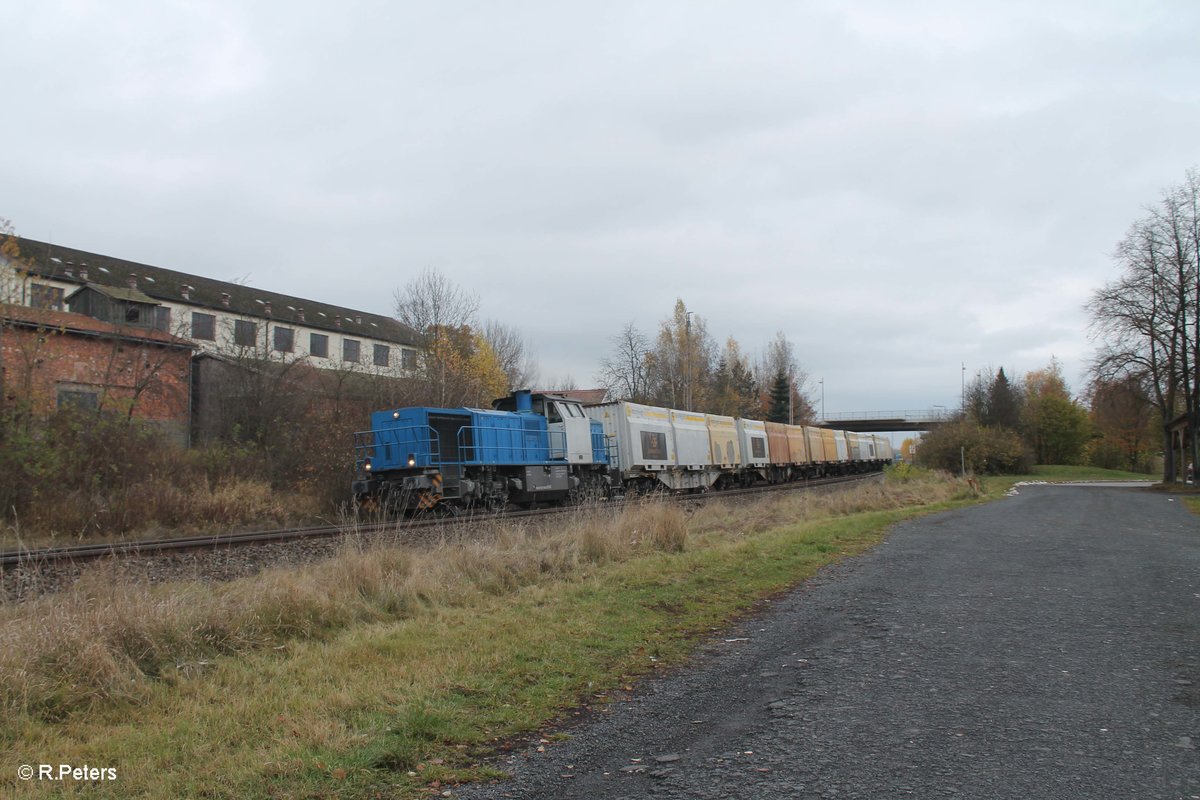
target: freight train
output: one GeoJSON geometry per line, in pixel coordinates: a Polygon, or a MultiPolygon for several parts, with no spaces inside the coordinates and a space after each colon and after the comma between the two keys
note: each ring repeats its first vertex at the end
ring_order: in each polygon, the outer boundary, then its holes
{"type": "Polygon", "coordinates": [[[413,407],[374,412],[370,430],[355,434],[356,476],[352,489],[357,501],[403,511],[438,509],[528,507],[659,491],[696,492],[878,470],[894,458],[890,441],[880,436],[669,409],[622,401],[585,406],[568,396],[524,390],[493,402],[493,409],[413,407]]]}

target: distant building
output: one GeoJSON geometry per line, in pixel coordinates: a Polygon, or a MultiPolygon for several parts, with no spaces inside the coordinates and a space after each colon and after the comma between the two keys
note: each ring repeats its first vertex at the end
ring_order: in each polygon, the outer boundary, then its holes
{"type": "Polygon", "coordinates": [[[163,427],[181,442],[210,437],[241,421],[230,411],[246,407],[254,376],[263,374],[265,365],[287,365],[289,386],[312,385],[308,375],[328,374],[338,386],[347,373],[403,379],[417,369],[418,339],[413,331],[392,318],[14,236],[19,252],[0,260],[0,402],[29,401],[33,411],[45,412],[68,405],[113,410],[125,404],[131,414],[163,427]]]}
{"type": "Polygon", "coordinates": [[[191,341],[200,352],[227,355],[256,354],[279,361],[303,360],[320,369],[345,369],[401,377],[417,369],[418,339],[413,331],[392,318],[310,300],[14,236],[20,256],[12,262],[0,260],[0,301],[40,309],[78,313],[117,324],[160,330],[191,341]]]}

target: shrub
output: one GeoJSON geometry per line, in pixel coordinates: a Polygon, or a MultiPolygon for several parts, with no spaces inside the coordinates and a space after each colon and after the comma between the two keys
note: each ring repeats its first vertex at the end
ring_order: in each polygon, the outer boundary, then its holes
{"type": "Polygon", "coordinates": [[[1017,474],[1031,471],[1033,462],[1032,454],[1014,431],[1003,428],[982,426],[970,420],[960,420],[940,426],[922,437],[916,458],[921,466],[957,473],[962,470],[964,463],[968,472],[979,474],[1017,474]]]}

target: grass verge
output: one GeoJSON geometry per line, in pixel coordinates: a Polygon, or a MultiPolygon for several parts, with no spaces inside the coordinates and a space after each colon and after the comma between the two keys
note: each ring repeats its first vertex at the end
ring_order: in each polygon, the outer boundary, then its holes
{"type": "Polygon", "coordinates": [[[886,483],[822,496],[797,493],[744,504],[709,503],[691,517],[674,504],[633,505],[621,512],[581,511],[569,525],[534,527],[499,523],[486,538],[425,549],[354,548],[320,567],[274,572],[221,586],[118,587],[97,578],[63,595],[0,609],[0,749],[5,764],[69,764],[116,768],[117,780],[48,786],[0,773],[0,792],[125,797],[337,797],[416,796],[492,775],[483,755],[581,706],[600,704],[639,676],[684,659],[698,640],[768,595],[795,585],[827,563],[873,546],[896,520],[974,500],[964,483],[911,471],[886,483]]]}
{"type": "Polygon", "coordinates": [[[1159,476],[1085,466],[1063,465],[1037,465],[1029,474],[984,476],[980,481],[988,495],[1002,494],[1019,482],[1032,482],[1036,481],[1053,482],[1088,481],[1157,481],[1159,476]]]}

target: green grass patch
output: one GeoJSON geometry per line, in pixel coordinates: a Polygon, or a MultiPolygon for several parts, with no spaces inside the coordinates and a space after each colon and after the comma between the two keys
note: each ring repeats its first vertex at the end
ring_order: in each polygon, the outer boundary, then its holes
{"type": "Polygon", "coordinates": [[[1033,476],[1037,479],[1052,481],[1156,481],[1160,476],[1087,466],[1061,465],[1040,465],[1033,468],[1033,476]]]}
{"type": "MultiPolygon", "coordinates": [[[[454,545],[420,556],[361,553],[326,566],[341,572],[263,577],[266,588],[241,582],[209,593],[241,598],[245,638],[220,628],[213,614],[229,614],[228,599],[197,615],[198,596],[177,610],[170,648],[143,627],[131,627],[138,649],[159,642],[138,670],[123,664],[126,628],[47,654],[86,661],[90,646],[108,648],[97,662],[116,672],[95,683],[93,702],[82,702],[78,692],[90,673],[62,671],[77,684],[60,688],[73,696],[52,713],[9,692],[7,713],[0,725],[0,749],[5,764],[71,763],[116,768],[116,782],[48,786],[0,773],[0,792],[42,797],[55,792],[105,797],[419,797],[457,782],[494,777],[486,757],[513,740],[607,703],[640,677],[684,660],[701,640],[774,593],[794,586],[831,561],[860,553],[880,541],[891,524],[907,517],[974,501],[963,483],[911,475],[906,482],[819,497],[806,494],[736,506],[713,503],[690,519],[675,508],[632,510],[604,521],[583,517],[571,537],[545,531],[500,532],[493,543],[454,545]],[[205,652],[203,636],[216,636],[229,655],[205,652]],[[187,627],[194,619],[208,626],[197,640],[187,627]],[[268,630],[272,613],[284,620],[284,630],[268,630]],[[310,605],[324,614],[324,623],[301,612],[310,605]]],[[[0,678],[34,692],[28,670],[46,667],[26,660],[24,684],[0,670],[0,678]]],[[[146,603],[160,603],[167,589],[147,590],[146,603]]],[[[22,609],[8,609],[7,625],[20,625],[22,609]]]]}
{"type": "Polygon", "coordinates": [[[1015,483],[1039,481],[1052,482],[1089,481],[1158,481],[1162,476],[1085,466],[1063,465],[1039,465],[1034,467],[1031,473],[1019,475],[1007,475],[985,476],[980,480],[988,495],[1002,494],[1012,487],[1015,483]]]}

